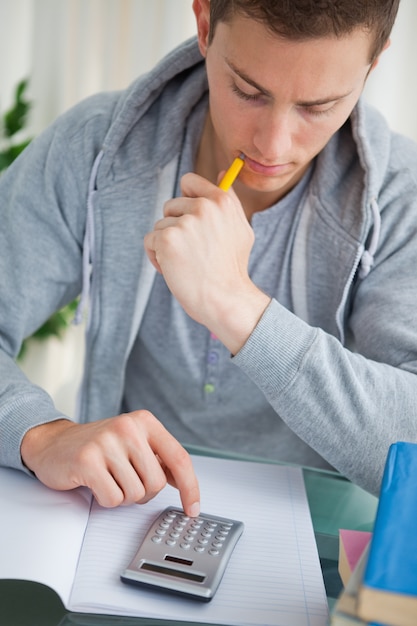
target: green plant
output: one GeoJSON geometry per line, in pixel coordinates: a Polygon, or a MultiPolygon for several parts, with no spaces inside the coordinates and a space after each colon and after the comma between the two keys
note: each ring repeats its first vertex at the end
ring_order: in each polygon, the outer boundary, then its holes
{"type": "MultiPolygon", "coordinates": [[[[27,146],[30,142],[31,138],[22,139],[21,134],[25,127],[32,104],[27,98],[26,95],[28,84],[28,80],[22,80],[17,86],[14,95],[14,99],[11,107],[1,116],[0,137],[0,173],[11,165],[11,164],[27,146]]],[[[77,300],[75,300],[54,314],[30,337],[24,341],[18,357],[19,360],[24,356],[30,339],[44,340],[52,336],[61,338],[65,330],[70,324],[73,318],[77,304],[77,300]]]]}

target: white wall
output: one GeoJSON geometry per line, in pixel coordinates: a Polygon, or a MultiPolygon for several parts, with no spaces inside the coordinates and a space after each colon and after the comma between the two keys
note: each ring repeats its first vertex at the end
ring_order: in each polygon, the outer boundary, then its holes
{"type": "Polygon", "coordinates": [[[195,23],[190,0],[0,0],[0,108],[4,109],[9,102],[15,85],[23,76],[30,76],[31,92],[35,105],[31,118],[31,125],[35,133],[41,130],[60,113],[83,98],[97,91],[122,88],[128,85],[135,77],[151,68],[162,56],[176,45],[195,33],[195,23]]]}
{"type": "Polygon", "coordinates": [[[381,110],[388,120],[392,128],[412,138],[417,142],[417,74],[415,68],[417,57],[417,39],[416,35],[417,21],[417,0],[401,0],[397,20],[392,33],[390,48],[383,53],[379,64],[369,79],[365,91],[368,100],[381,110]]]}

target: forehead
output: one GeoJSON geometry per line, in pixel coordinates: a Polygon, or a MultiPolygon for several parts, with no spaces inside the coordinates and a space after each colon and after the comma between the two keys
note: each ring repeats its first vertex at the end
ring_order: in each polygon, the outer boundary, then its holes
{"type": "Polygon", "coordinates": [[[344,84],[353,87],[357,80],[364,80],[369,67],[369,54],[372,43],[372,36],[364,29],[357,29],[341,37],[332,36],[294,41],[277,35],[262,23],[241,15],[235,15],[232,19],[218,24],[210,47],[214,57],[219,61],[236,68],[269,91],[273,92],[284,85],[295,87],[301,92],[296,95],[302,98],[302,91],[308,87],[309,97],[313,85],[319,96],[323,88],[327,89],[333,84],[342,88],[344,84]]]}

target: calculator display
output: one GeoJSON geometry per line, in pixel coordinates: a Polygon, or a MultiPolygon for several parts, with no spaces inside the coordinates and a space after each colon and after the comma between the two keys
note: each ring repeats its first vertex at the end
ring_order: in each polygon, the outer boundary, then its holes
{"type": "Polygon", "coordinates": [[[187,572],[180,570],[176,570],[166,567],[161,566],[157,564],[144,562],[139,569],[144,570],[151,571],[168,575],[198,582],[203,582],[205,579],[205,575],[195,574],[191,572],[187,572]]]}

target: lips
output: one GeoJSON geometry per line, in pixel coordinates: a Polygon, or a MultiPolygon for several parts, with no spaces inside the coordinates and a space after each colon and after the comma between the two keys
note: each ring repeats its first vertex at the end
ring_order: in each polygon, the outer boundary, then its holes
{"type": "Polygon", "coordinates": [[[266,165],[254,160],[247,156],[245,158],[245,164],[247,168],[256,173],[261,174],[267,176],[274,176],[281,175],[287,173],[291,169],[292,165],[291,163],[284,163],[280,164],[266,165]]]}

